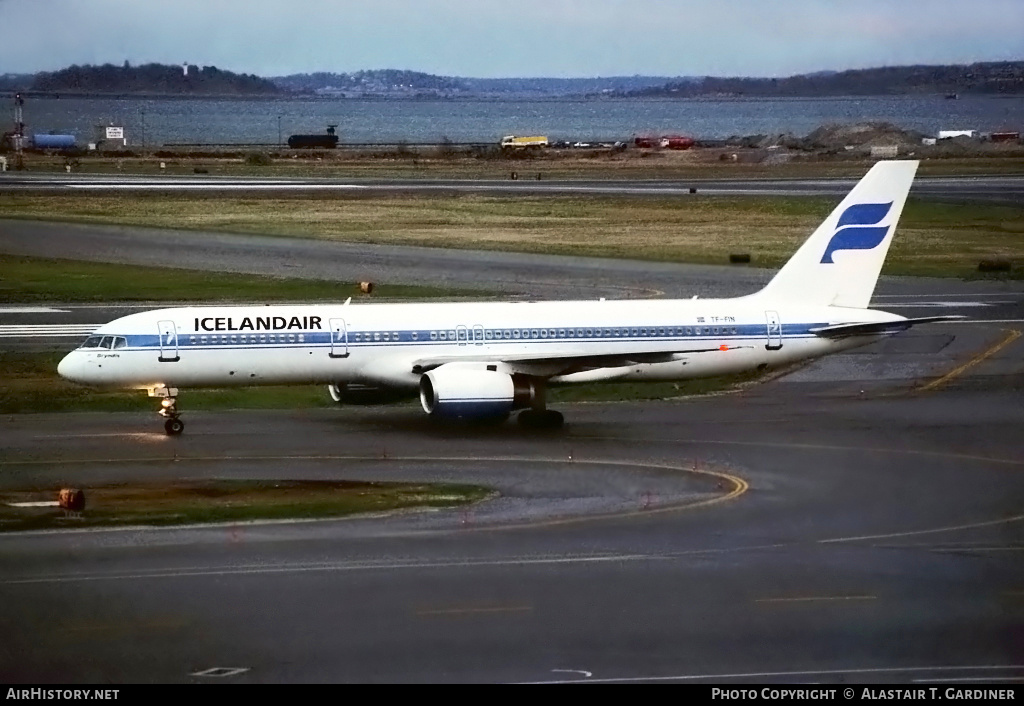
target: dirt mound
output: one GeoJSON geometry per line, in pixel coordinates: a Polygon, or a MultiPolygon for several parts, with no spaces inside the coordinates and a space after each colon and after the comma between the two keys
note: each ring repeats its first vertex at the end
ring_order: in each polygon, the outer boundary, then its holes
{"type": "Polygon", "coordinates": [[[908,146],[920,144],[923,135],[917,132],[904,130],[893,124],[884,122],[866,122],[850,124],[826,124],[811,132],[805,139],[807,146],[816,149],[842,149],[848,146],[859,146],[864,147],[888,145],[908,146]]]}

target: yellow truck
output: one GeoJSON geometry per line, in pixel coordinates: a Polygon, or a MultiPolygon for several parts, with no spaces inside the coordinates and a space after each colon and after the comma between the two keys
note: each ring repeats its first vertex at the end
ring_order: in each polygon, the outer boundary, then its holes
{"type": "Polygon", "coordinates": [[[509,135],[503,137],[500,144],[502,148],[534,148],[547,147],[549,143],[547,136],[530,136],[524,137],[509,135]]]}

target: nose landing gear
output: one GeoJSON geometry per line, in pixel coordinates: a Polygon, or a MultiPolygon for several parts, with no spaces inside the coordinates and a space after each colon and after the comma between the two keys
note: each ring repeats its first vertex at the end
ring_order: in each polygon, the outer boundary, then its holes
{"type": "Polygon", "coordinates": [[[184,423],[180,418],[180,414],[177,409],[176,404],[176,399],[178,391],[176,388],[157,388],[149,391],[150,397],[161,397],[161,407],[157,414],[165,418],[164,428],[167,434],[171,436],[175,436],[181,434],[184,428],[184,423]]]}

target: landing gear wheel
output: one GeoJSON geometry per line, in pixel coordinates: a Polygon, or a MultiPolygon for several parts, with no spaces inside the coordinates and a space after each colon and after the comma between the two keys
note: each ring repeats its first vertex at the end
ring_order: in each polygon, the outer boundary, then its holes
{"type": "Polygon", "coordinates": [[[552,410],[538,410],[528,409],[519,413],[517,420],[519,424],[525,428],[532,429],[540,429],[549,430],[561,428],[564,423],[564,416],[559,412],[552,410]]]}
{"type": "Polygon", "coordinates": [[[178,418],[170,418],[165,421],[164,427],[167,434],[173,436],[181,434],[184,428],[184,423],[178,418]]]}

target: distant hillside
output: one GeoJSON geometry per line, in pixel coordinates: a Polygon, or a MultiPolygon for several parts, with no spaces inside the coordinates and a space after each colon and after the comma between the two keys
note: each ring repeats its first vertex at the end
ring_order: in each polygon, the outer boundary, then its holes
{"type": "Polygon", "coordinates": [[[391,94],[398,95],[413,95],[421,93],[436,94],[453,94],[466,92],[467,86],[459,79],[412,71],[386,69],[360,71],[353,73],[341,73],[319,72],[303,74],[296,74],[269,79],[281,88],[293,92],[328,94],[375,95],[391,94]]]}
{"type": "Polygon", "coordinates": [[[272,95],[281,93],[280,89],[270,81],[251,74],[237,74],[210,66],[187,66],[187,73],[182,66],[171,66],[152,63],[133,67],[126,62],[121,66],[107,64],[100,66],[87,65],[83,66],[74,65],[55,72],[37,74],[31,86],[32,91],[51,92],[86,93],[216,95],[272,95]]]}
{"type": "Polygon", "coordinates": [[[1024,94],[1024,61],[1011,62],[988,62],[969,65],[913,66],[887,67],[837,72],[822,72],[779,79],[706,77],[696,82],[671,82],[659,87],[626,92],[621,95],[678,97],[701,96],[802,97],[860,95],[943,94],[1024,94]]]}
{"type": "Polygon", "coordinates": [[[19,74],[7,73],[0,75],[0,90],[8,91],[17,90],[26,90],[31,86],[34,79],[34,74],[19,74]]]}
{"type": "Polygon", "coordinates": [[[683,77],[637,76],[622,76],[583,78],[499,78],[495,79],[465,78],[461,79],[473,92],[496,95],[509,94],[546,96],[587,95],[617,93],[641,90],[645,88],[664,86],[667,82],[686,83],[700,79],[683,77]]]}
{"type": "Polygon", "coordinates": [[[672,80],[683,82],[697,79],[643,76],[580,78],[492,78],[448,77],[419,72],[388,69],[342,73],[319,72],[270,78],[274,83],[287,91],[328,95],[369,96],[500,96],[535,97],[585,95],[630,91],[663,85],[672,80]]]}

